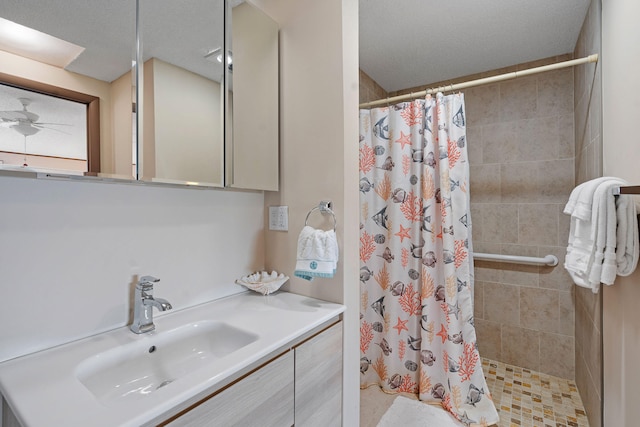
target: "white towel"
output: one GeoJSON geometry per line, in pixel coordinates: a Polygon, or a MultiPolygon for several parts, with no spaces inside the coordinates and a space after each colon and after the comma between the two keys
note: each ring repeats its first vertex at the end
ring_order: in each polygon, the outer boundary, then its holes
{"type": "Polygon", "coordinates": [[[592,212],[594,194],[599,184],[601,183],[616,178],[610,177],[601,177],[583,183],[577,186],[571,193],[568,201],[564,209],[564,213],[572,216],[584,221],[590,221],[592,212]]]}
{"type": "Polygon", "coordinates": [[[324,231],[315,229],[309,226],[305,226],[300,233],[298,239],[296,267],[294,273],[295,276],[311,281],[315,277],[329,278],[333,277],[336,271],[339,253],[335,230],[324,231]]]}
{"type": "Polygon", "coordinates": [[[638,221],[636,206],[632,198],[627,195],[620,195],[616,201],[616,205],[618,220],[618,225],[616,239],[618,243],[616,250],[616,258],[617,274],[621,276],[628,276],[635,271],[638,263],[640,252],[638,221]]]}
{"type": "Polygon", "coordinates": [[[577,285],[592,289],[594,293],[598,292],[600,283],[612,285],[617,274],[628,275],[635,269],[638,259],[638,238],[635,206],[628,196],[620,196],[616,199],[613,195],[613,187],[628,185],[624,180],[608,177],[604,177],[589,181],[575,188],[563,212],[571,215],[571,220],[565,267],[577,285]]]}

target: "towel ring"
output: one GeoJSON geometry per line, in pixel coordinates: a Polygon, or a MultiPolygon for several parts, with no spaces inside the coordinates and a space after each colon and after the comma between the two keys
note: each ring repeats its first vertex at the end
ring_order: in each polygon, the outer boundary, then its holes
{"type": "Polygon", "coordinates": [[[314,211],[318,210],[322,213],[328,213],[332,215],[334,223],[334,227],[333,228],[334,232],[336,231],[337,223],[337,221],[335,213],[330,209],[331,202],[321,202],[319,205],[311,209],[306,216],[304,225],[307,226],[308,220],[310,216],[314,211]]]}

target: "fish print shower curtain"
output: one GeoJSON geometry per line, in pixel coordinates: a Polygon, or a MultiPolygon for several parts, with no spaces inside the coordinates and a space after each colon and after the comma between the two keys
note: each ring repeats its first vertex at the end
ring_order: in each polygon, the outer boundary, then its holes
{"type": "Polygon", "coordinates": [[[467,154],[464,100],[463,94],[444,96],[440,93],[435,97],[397,104],[389,107],[360,111],[360,202],[361,358],[361,388],[376,384],[389,393],[412,393],[428,403],[439,403],[465,425],[489,425],[498,421],[498,415],[487,388],[476,343],[473,313],[473,272],[469,191],[469,166],[467,154]]]}

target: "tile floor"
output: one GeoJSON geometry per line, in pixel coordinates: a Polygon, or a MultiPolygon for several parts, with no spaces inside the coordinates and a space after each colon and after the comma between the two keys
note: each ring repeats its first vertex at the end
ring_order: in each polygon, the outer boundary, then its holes
{"type": "MultiPolygon", "coordinates": [[[[574,382],[522,368],[483,358],[483,369],[492,397],[500,415],[499,427],[589,427],[588,420],[574,382]]],[[[396,396],[384,393],[376,385],[361,391],[361,427],[375,427],[396,396]]]]}

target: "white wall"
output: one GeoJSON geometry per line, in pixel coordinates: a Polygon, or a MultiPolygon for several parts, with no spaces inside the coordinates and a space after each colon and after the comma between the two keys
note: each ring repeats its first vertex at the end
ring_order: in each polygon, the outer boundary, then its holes
{"type": "Polygon", "coordinates": [[[137,275],[152,275],[162,279],[156,286],[155,295],[168,299],[177,310],[242,291],[234,282],[236,278],[263,267],[263,193],[145,186],[138,184],[113,184],[0,177],[0,326],[0,361],[126,325],[129,319],[130,288],[137,275]]]}
{"type": "MultiPolygon", "coordinates": [[[[636,20],[640,13],[640,4],[635,0],[602,0],[602,11],[603,135],[603,171],[605,176],[618,176],[635,185],[640,185],[640,145],[638,137],[638,120],[640,113],[638,71],[640,67],[640,29],[636,20]]],[[[637,364],[640,357],[640,322],[638,318],[638,305],[640,301],[640,270],[630,276],[617,278],[613,286],[603,288],[604,400],[604,426],[635,426],[640,418],[640,407],[637,402],[637,385],[640,381],[640,369],[637,364]]]]}

